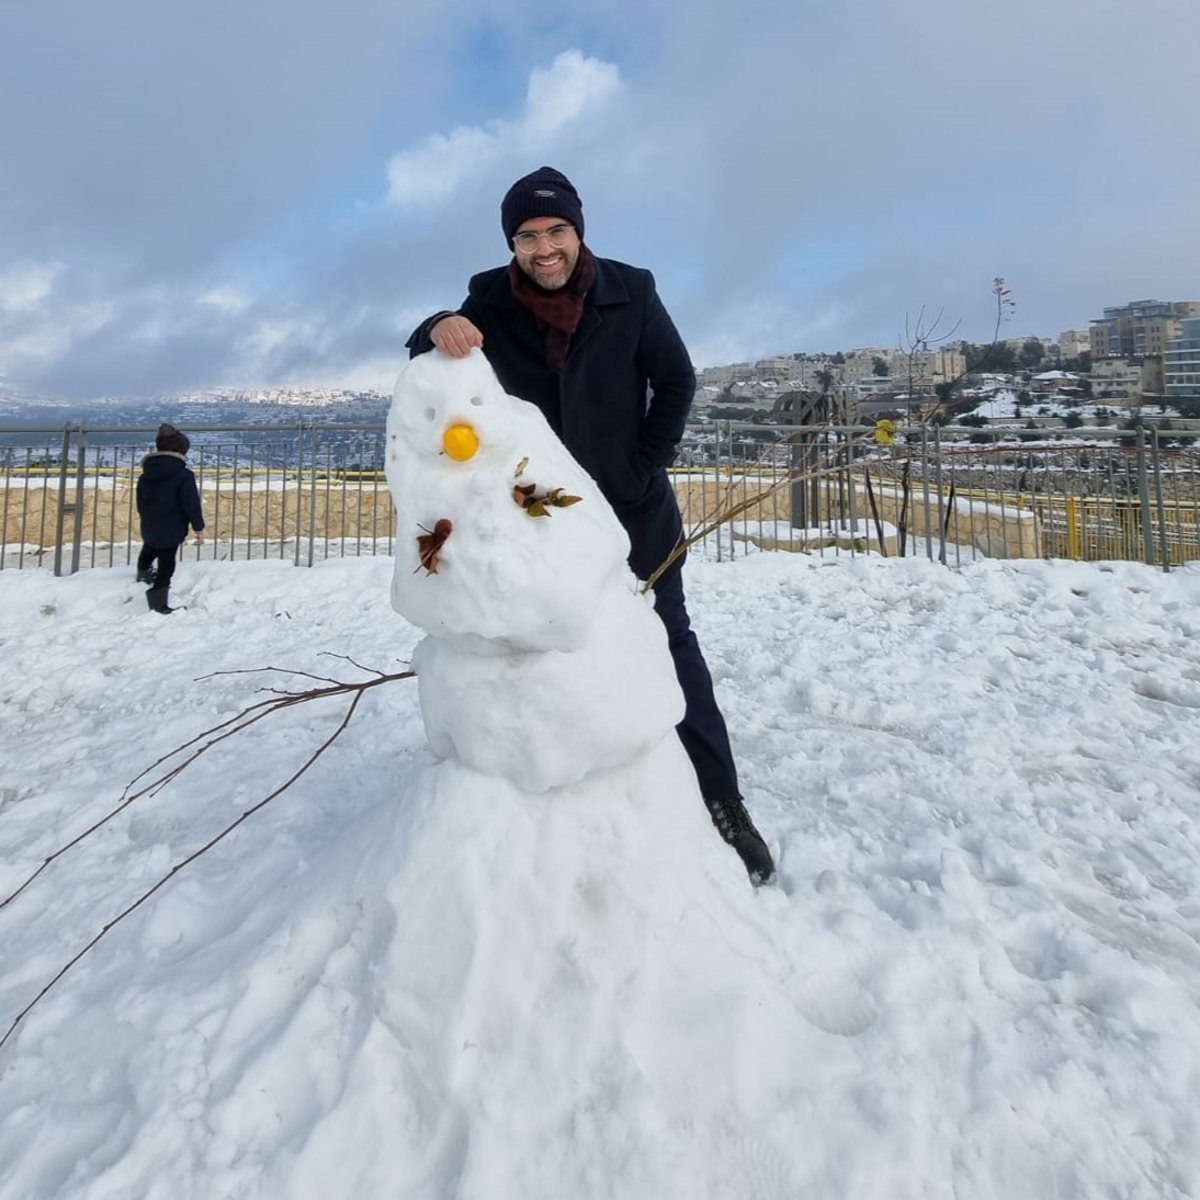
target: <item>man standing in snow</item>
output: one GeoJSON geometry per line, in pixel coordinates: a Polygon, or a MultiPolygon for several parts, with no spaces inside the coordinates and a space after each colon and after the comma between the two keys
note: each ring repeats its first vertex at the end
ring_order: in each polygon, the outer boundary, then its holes
{"type": "MultiPolygon", "coordinates": [[[[569,180],[554,168],[543,167],[514,182],[501,203],[501,226],[514,255],[509,264],[474,276],[458,312],[440,311],[421,323],[407,342],[411,358],[436,348],[455,358],[481,347],[506,392],[537,406],[573,456],[596,481],[628,534],[631,543],[630,566],[644,580],[667,558],[682,536],[682,516],[665,468],[674,460],[694,394],[695,376],[687,351],[659,297],[650,271],[594,256],[585,244],[581,200],[569,180]]],[[[711,677],[686,612],[681,557],[655,582],[655,609],[665,625],[687,712],[677,731],[695,769],[702,794],[717,830],[739,855],[754,883],[766,882],[774,872],[771,854],[743,805],[725,723],[714,698],[711,677]]]]}
{"type": "Polygon", "coordinates": [[[156,433],[156,452],[144,458],[136,487],[136,503],[141,525],[143,544],[137,560],[137,581],[149,584],[146,597],[149,610],[164,614],[174,611],[167,604],[170,583],[174,573],[178,548],[186,540],[189,524],[196,534],[197,543],[203,543],[205,524],[194,474],[185,464],[190,442],[186,435],[170,424],[163,423],[156,433]]]}

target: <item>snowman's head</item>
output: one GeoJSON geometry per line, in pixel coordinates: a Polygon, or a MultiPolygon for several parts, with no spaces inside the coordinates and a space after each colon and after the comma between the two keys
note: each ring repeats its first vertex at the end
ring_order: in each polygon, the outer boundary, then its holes
{"type": "Polygon", "coordinates": [[[387,479],[396,514],[397,546],[391,602],[408,620],[432,633],[473,645],[502,645],[505,650],[557,650],[574,646],[586,635],[606,587],[630,589],[633,577],[627,566],[628,537],[594,482],[566,450],[536,406],[505,393],[483,353],[477,349],[460,359],[435,351],[418,356],[407,365],[397,381],[388,420],[387,479]],[[570,501],[556,507],[551,495],[570,501]],[[541,506],[526,502],[540,496],[541,506]]]}
{"type": "Polygon", "coordinates": [[[508,463],[515,451],[517,430],[528,418],[528,407],[504,392],[481,349],[474,349],[464,358],[452,358],[435,349],[408,362],[396,382],[389,418],[389,457],[415,455],[425,461],[437,457],[448,464],[468,462],[477,467],[508,463]]]}

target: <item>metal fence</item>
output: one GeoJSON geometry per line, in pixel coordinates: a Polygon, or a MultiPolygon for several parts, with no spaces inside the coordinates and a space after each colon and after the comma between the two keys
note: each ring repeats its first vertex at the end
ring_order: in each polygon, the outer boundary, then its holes
{"type": "MultiPolygon", "coordinates": [[[[206,523],[206,544],[187,548],[186,557],[229,560],[274,557],[310,565],[319,557],[393,553],[394,515],[383,474],[384,426],[307,424],[292,427],[248,425],[225,429],[188,426],[193,445],[188,458],[200,487],[206,523]]],[[[154,430],[71,426],[57,431],[1,429],[0,472],[0,568],[52,564],[56,574],[71,573],[83,567],[129,565],[141,546],[134,489],[142,460],[152,449],[154,430]]]]}
{"type": "MultiPolygon", "coordinates": [[[[888,446],[876,441],[874,428],[857,426],[754,426],[723,423],[690,427],[672,476],[689,531],[716,558],[735,557],[755,547],[826,554],[927,555],[952,564],[979,557],[1057,557],[1081,560],[1132,559],[1161,566],[1200,558],[1200,452],[1151,431],[1106,429],[981,432],[975,429],[903,427],[888,446]]],[[[393,554],[395,517],[383,473],[384,426],[304,423],[297,426],[188,427],[193,443],[189,459],[201,489],[207,525],[205,545],[187,547],[187,558],[228,560],[273,557],[304,565],[333,556],[393,554]]],[[[52,567],[57,575],[92,567],[132,564],[140,545],[135,500],[136,477],[154,434],[150,429],[71,425],[53,430],[0,429],[0,568],[52,567]]]]}
{"type": "Polygon", "coordinates": [[[733,511],[733,519],[720,531],[734,550],[739,540],[768,548],[825,552],[874,552],[889,555],[921,554],[956,563],[980,557],[1047,557],[1091,561],[1122,559],[1168,567],[1200,557],[1200,456],[1191,437],[1167,436],[1154,429],[1117,430],[1108,428],[982,431],[974,428],[914,426],[897,430],[891,445],[879,445],[873,428],[816,426],[794,429],[734,426],[717,434],[706,446],[685,445],[681,458],[701,474],[703,499],[697,506],[677,473],[676,487],[693,521],[733,511]],[[708,474],[714,471],[725,481],[714,486],[708,474]]]}

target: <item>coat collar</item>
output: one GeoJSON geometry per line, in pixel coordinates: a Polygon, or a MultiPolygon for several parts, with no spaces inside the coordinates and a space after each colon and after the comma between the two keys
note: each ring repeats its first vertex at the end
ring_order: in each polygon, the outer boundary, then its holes
{"type": "MultiPolygon", "coordinates": [[[[628,303],[630,299],[629,293],[613,261],[596,257],[596,279],[587,296],[587,306],[598,306],[628,303]]],[[[485,302],[503,307],[516,307],[517,303],[513,295],[506,267],[495,270],[495,275],[483,297],[485,302]]]]}

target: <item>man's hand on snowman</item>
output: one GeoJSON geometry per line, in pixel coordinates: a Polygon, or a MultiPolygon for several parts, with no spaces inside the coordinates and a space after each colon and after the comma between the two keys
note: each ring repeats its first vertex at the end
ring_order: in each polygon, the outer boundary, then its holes
{"type": "Polygon", "coordinates": [[[451,314],[437,321],[430,329],[429,336],[435,347],[454,358],[463,358],[474,348],[482,347],[483,337],[478,328],[468,319],[458,314],[451,314]]]}

